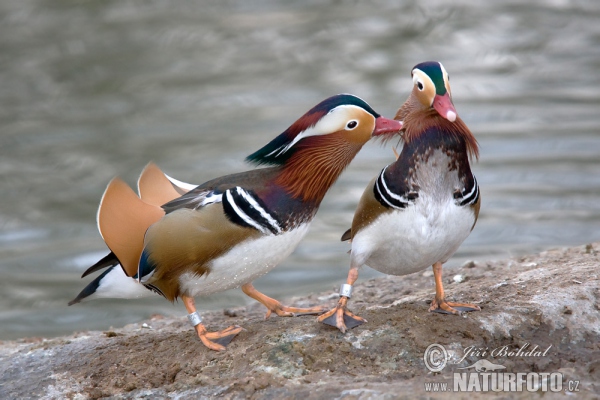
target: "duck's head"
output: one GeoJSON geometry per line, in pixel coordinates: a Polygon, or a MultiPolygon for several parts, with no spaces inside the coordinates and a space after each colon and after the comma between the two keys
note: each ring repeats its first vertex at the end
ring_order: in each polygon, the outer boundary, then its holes
{"type": "Polygon", "coordinates": [[[339,94],[326,99],[307,112],[282,133],[264,147],[247,157],[248,161],[258,164],[282,165],[292,159],[294,155],[300,152],[318,148],[340,150],[350,147],[358,151],[371,137],[398,132],[402,127],[402,122],[384,118],[376,112],[363,100],[356,96],[349,94],[339,94]]]}
{"type": "Polygon", "coordinates": [[[401,130],[404,123],[382,117],[360,98],[349,94],[341,94],[326,99],[307,112],[282,133],[264,147],[247,157],[248,161],[258,164],[267,164],[281,166],[281,171],[275,183],[286,190],[292,197],[319,203],[327,191],[367,141],[374,136],[393,134],[401,130]]]}
{"type": "Polygon", "coordinates": [[[408,102],[412,111],[420,110],[435,110],[441,116],[451,122],[455,121],[457,117],[457,113],[452,101],[451,92],[448,73],[440,62],[434,61],[429,61],[418,64],[412,69],[411,74],[413,81],[413,88],[408,102]]]}
{"type": "MultiPolygon", "coordinates": [[[[403,139],[405,143],[409,143],[432,129],[436,129],[465,142],[468,153],[474,158],[478,158],[478,145],[476,140],[469,129],[458,115],[453,104],[448,73],[442,64],[437,61],[427,61],[416,65],[411,72],[413,87],[408,99],[400,108],[394,119],[403,121],[403,139]]],[[[383,139],[389,139],[389,135],[383,139]]]]}

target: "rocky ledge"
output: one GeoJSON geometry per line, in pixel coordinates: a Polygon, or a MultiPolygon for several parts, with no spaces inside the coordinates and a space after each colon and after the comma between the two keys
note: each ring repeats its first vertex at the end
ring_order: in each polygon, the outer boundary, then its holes
{"type": "MultiPolygon", "coordinates": [[[[146,322],[104,332],[79,332],[67,337],[0,342],[0,398],[65,398],[84,399],[107,398],[128,399],[151,398],[282,398],[315,399],[427,398],[438,397],[467,398],[490,397],[486,392],[449,392],[456,389],[456,373],[476,373],[476,361],[487,360],[503,373],[532,373],[531,381],[521,387],[536,392],[494,393],[502,397],[526,397],[563,398],[575,390],[579,398],[598,398],[600,390],[600,243],[578,247],[552,250],[526,257],[490,262],[469,262],[459,268],[446,270],[444,279],[447,298],[478,303],[482,311],[461,316],[445,315],[426,312],[434,291],[432,273],[428,271],[404,277],[387,277],[361,282],[356,285],[350,308],[369,322],[344,334],[331,327],[318,324],[314,316],[263,319],[265,310],[259,304],[207,314],[208,328],[215,331],[237,323],[245,328],[222,354],[207,350],[193,334],[184,317],[175,319],[156,316],[146,322]],[[446,366],[437,373],[426,369],[424,353],[431,344],[442,345],[448,357],[428,359],[435,368],[446,359],[446,366]],[[549,373],[558,374],[565,382],[559,392],[545,392],[543,386],[549,373]],[[441,388],[448,383],[447,393],[434,393],[441,388]]],[[[337,295],[328,293],[289,300],[296,305],[336,304],[337,295]]],[[[462,382],[458,389],[484,390],[481,378],[476,382],[462,382]]]]}

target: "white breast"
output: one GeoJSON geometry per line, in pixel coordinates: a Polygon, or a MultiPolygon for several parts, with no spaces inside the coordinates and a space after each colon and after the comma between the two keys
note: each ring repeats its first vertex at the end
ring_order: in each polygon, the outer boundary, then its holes
{"type": "Polygon", "coordinates": [[[404,275],[424,269],[437,262],[445,262],[454,254],[460,245],[469,235],[475,221],[473,210],[468,206],[457,206],[452,194],[462,187],[456,170],[449,170],[447,166],[451,161],[445,153],[437,150],[425,160],[419,160],[414,177],[414,184],[420,188],[418,198],[404,209],[385,213],[368,226],[359,231],[353,239],[352,244],[353,265],[366,264],[375,269],[388,274],[397,275],[404,275]]]}
{"type": "Polygon", "coordinates": [[[247,240],[239,244],[222,256],[212,261],[209,274],[197,277],[189,273],[183,274],[180,278],[181,291],[188,296],[203,296],[238,287],[246,283],[251,282],[270,271],[292,253],[308,230],[310,224],[306,223],[291,231],[278,235],[266,235],[256,239],[247,240]]]}
{"type": "Polygon", "coordinates": [[[384,214],[367,227],[357,233],[352,242],[352,256],[358,264],[365,264],[379,271],[393,275],[404,275],[422,270],[439,261],[444,262],[455,253],[462,242],[468,237],[474,222],[474,216],[469,207],[458,207],[452,202],[448,202],[440,206],[431,206],[422,201],[406,209],[384,214]]]}

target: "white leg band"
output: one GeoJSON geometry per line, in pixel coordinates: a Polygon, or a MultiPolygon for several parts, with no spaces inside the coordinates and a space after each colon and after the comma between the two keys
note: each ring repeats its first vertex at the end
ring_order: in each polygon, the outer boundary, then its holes
{"type": "Polygon", "coordinates": [[[192,313],[187,315],[187,317],[192,327],[194,327],[202,323],[202,319],[198,312],[194,312],[192,313]]]}
{"type": "Polygon", "coordinates": [[[343,284],[340,286],[340,290],[339,292],[340,296],[345,296],[343,297],[351,298],[352,290],[352,285],[348,284],[343,284]]]}

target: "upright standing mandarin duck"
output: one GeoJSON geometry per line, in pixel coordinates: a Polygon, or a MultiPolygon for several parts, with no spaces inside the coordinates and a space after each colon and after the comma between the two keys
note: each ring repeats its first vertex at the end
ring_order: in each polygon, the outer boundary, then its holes
{"type": "Polygon", "coordinates": [[[478,158],[478,144],[471,132],[457,114],[452,101],[448,75],[440,62],[423,62],[412,69],[413,89],[408,99],[397,112],[395,119],[403,121],[402,137],[405,143],[396,161],[386,167],[368,185],[361,198],[353,219],[351,228],[342,236],[342,241],[351,240],[351,262],[347,282],[340,287],[340,299],[336,307],[318,317],[319,321],[338,328],[343,331],[367,322],[346,309],[360,267],[365,264],[384,273],[394,275],[406,275],[432,266],[436,288],[435,296],[428,311],[456,314],[462,311],[481,310],[477,305],[446,302],[442,281],[442,265],[452,256],[474,228],[480,208],[480,195],[478,185],[470,167],[469,158],[478,158]]]}
{"type": "Polygon", "coordinates": [[[111,252],[83,275],[106,267],[110,268],[86,287],[70,304],[74,304],[87,297],[115,294],[119,297],[140,297],[140,287],[153,290],[171,301],[181,298],[189,314],[188,318],[204,345],[214,350],[225,350],[225,346],[242,328],[234,325],[220,332],[207,332],[193,302],[195,296],[206,295],[241,286],[244,293],[265,305],[268,309],[267,317],[273,312],[280,316],[291,316],[295,313],[320,313],[323,307],[303,308],[288,307],[256,290],[251,282],[270,271],[292,252],[305,234],[326,192],[366,142],[373,136],[396,133],[403,127],[400,122],[382,117],[359,97],[343,94],[328,98],[314,107],[266,146],[247,157],[248,161],[272,166],[217,178],[193,188],[165,176],[156,168],[146,169],[138,182],[139,198],[123,180],[115,178],[109,184],[102,198],[97,217],[99,230],[111,252]]]}

